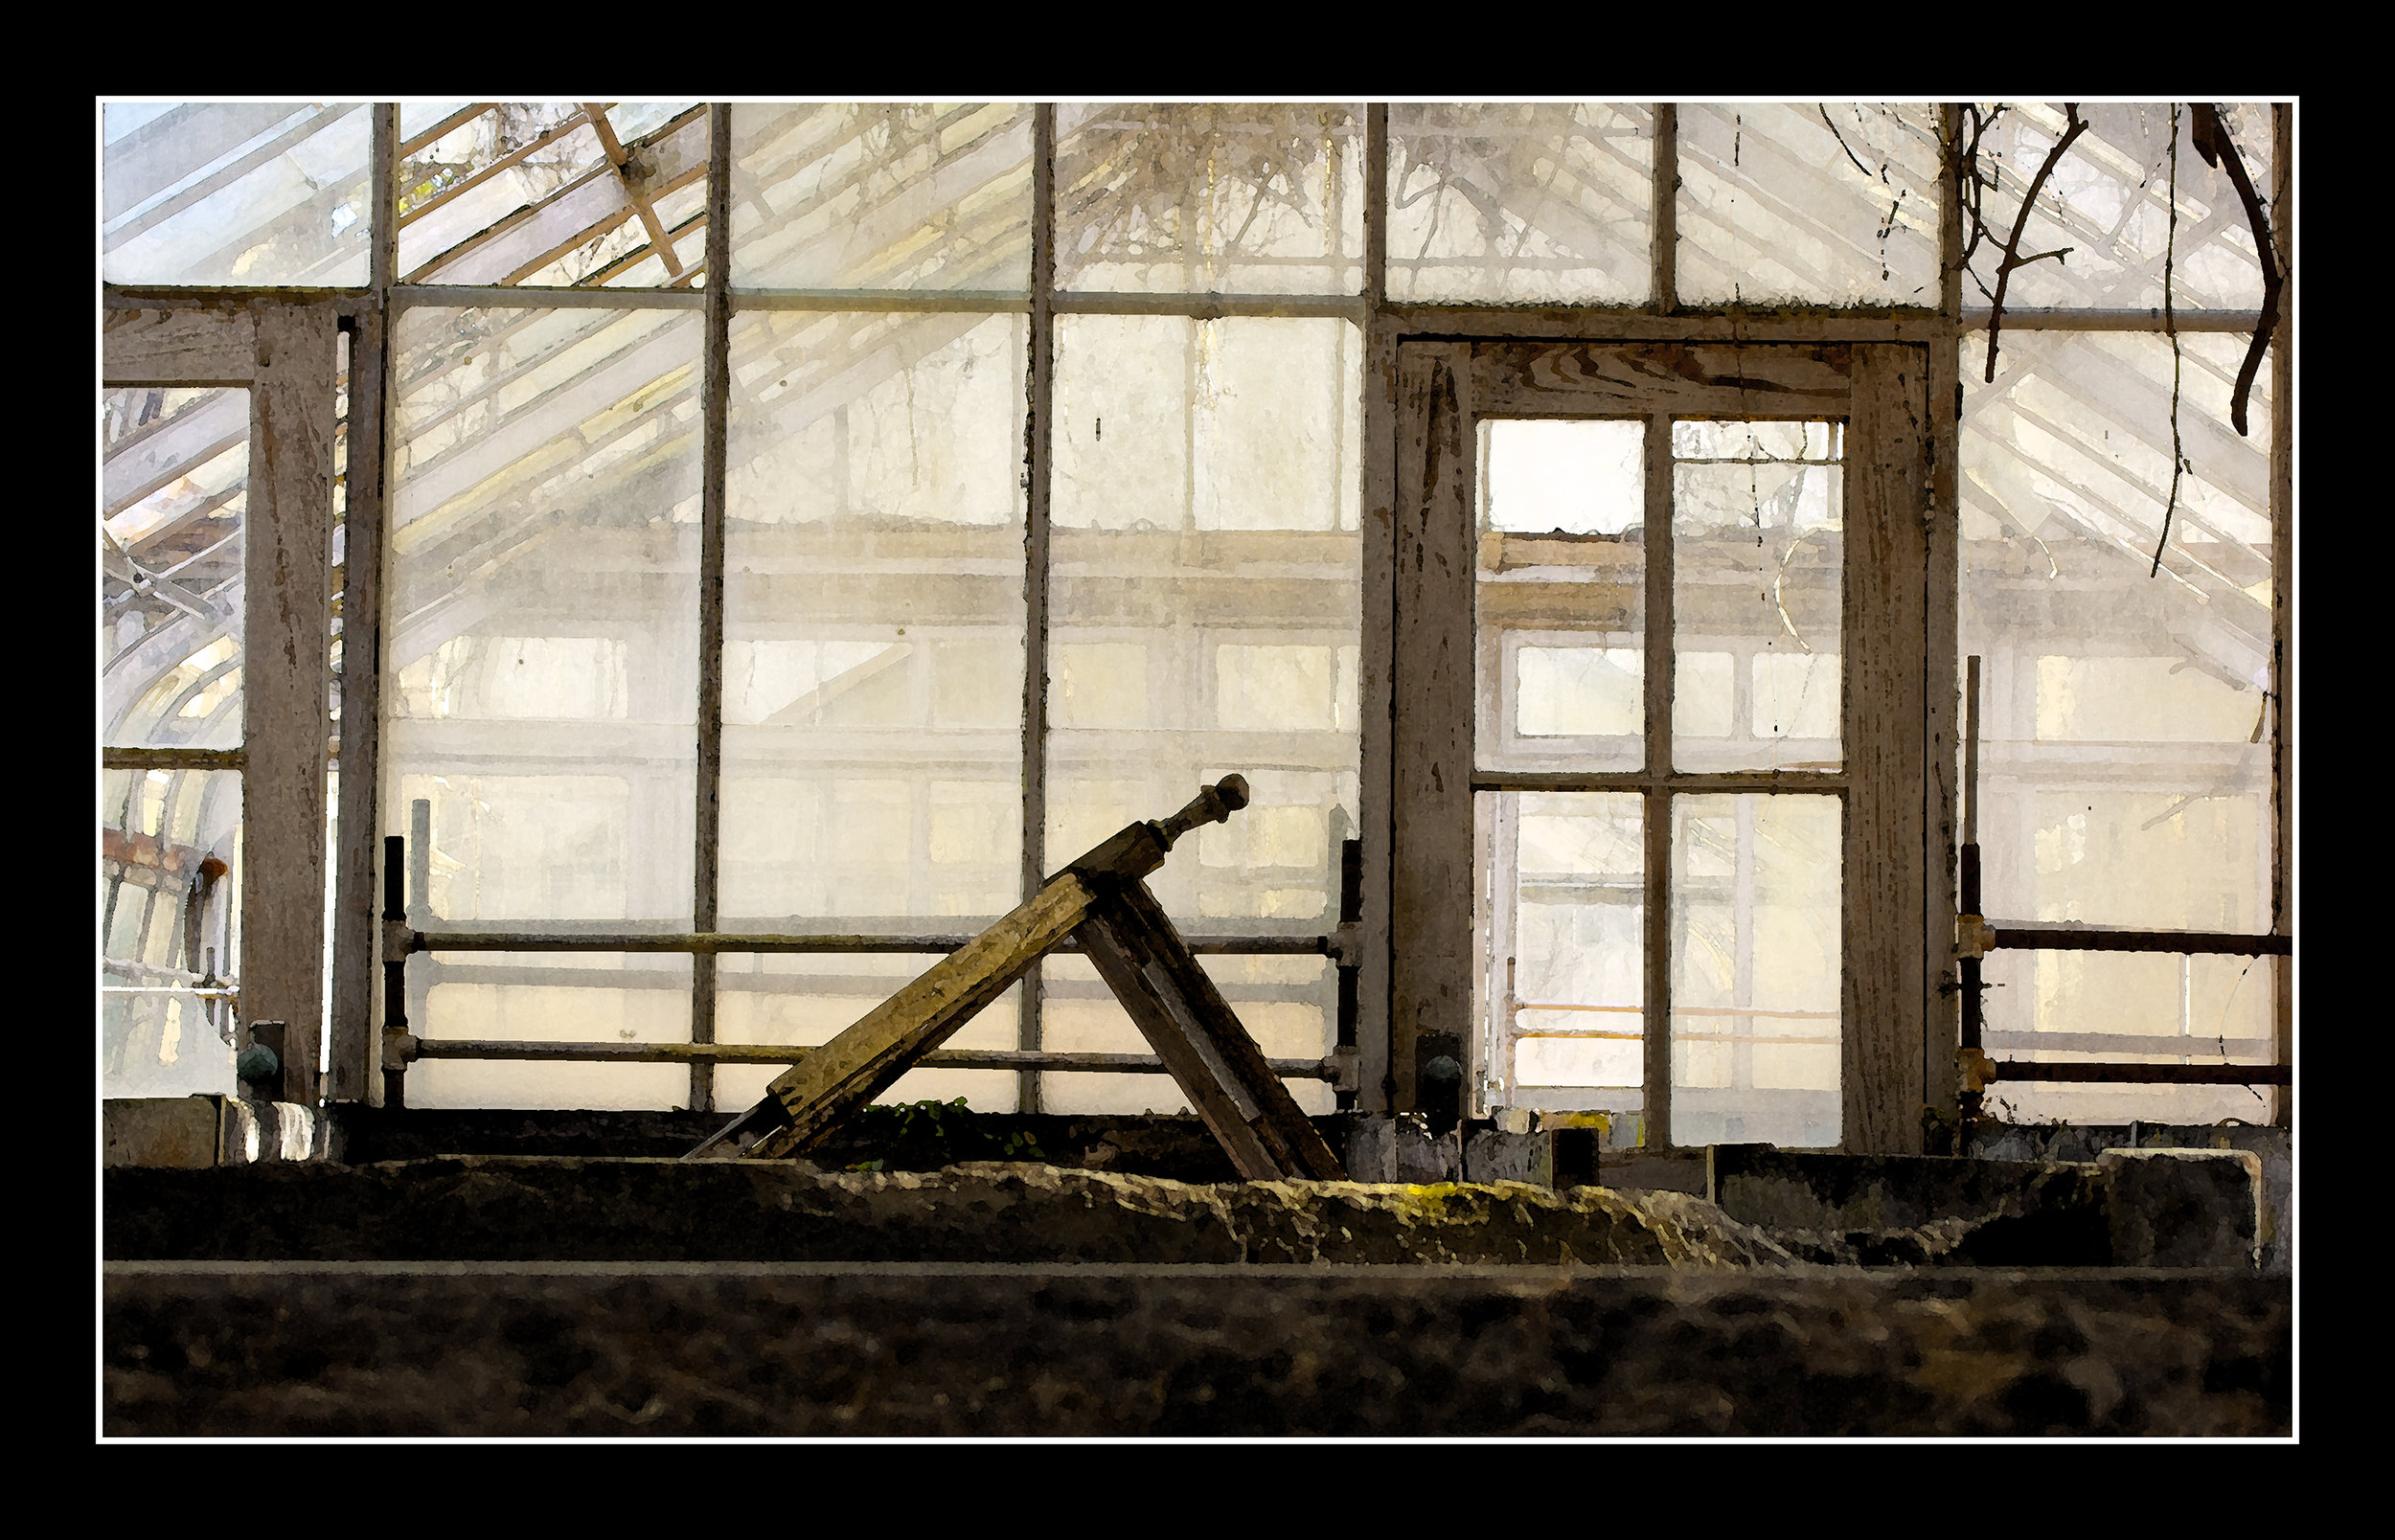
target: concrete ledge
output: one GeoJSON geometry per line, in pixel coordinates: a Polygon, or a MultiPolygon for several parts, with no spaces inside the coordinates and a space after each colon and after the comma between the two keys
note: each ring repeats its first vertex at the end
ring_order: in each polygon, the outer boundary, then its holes
{"type": "Polygon", "coordinates": [[[2107,1178],[2109,1229],[2114,1260],[2121,1265],[2167,1267],[2259,1267],[2264,1166],[2259,1156],[2247,1150],[2145,1148],[2106,1150],[2097,1158],[2097,1169],[2107,1178]]]}
{"type": "Polygon", "coordinates": [[[110,1098],[103,1100],[103,1168],[130,1167],[191,1169],[281,1162],[322,1162],[333,1156],[333,1122],[316,1109],[287,1102],[263,1101],[204,1094],[181,1098],[110,1098]]]}
{"type": "Polygon", "coordinates": [[[819,1267],[449,1264],[381,1267],[108,1266],[103,1280],[103,1428],[108,1436],[2287,1436],[2292,1432],[2290,1284],[2249,1274],[1699,1273],[1683,1270],[819,1267]]]}
{"type": "Polygon", "coordinates": [[[1684,1194],[1553,1189],[1523,1184],[1235,1183],[1210,1186],[1028,1165],[961,1165],[937,1173],[821,1172],[800,1162],[468,1157],[356,1166],[269,1165],[204,1171],[117,1169],[103,1178],[103,1254],[112,1259],[816,1260],[1018,1262],[1602,1263],[1728,1268],[1790,1264],[1794,1258],[1762,1234],[1684,1194]]]}

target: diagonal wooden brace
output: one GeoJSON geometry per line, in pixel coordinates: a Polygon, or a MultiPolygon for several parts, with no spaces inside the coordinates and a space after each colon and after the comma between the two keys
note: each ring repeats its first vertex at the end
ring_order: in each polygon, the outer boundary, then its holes
{"type": "Polygon", "coordinates": [[[772,1082],[764,1098],[684,1157],[781,1157],[811,1148],[941,1044],[1069,935],[1077,938],[1245,1178],[1340,1178],[1343,1171],[1140,879],[1158,868],[1179,835],[1246,805],[1247,784],[1236,774],[1206,789],[1169,820],[1130,825],[1044,883],[1031,898],[772,1082]]]}

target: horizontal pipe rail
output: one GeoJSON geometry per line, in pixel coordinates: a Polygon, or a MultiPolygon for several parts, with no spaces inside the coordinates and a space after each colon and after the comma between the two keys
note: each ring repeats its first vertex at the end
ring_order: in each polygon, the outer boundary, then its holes
{"type": "MultiPolygon", "coordinates": [[[[425,1059],[652,1062],[685,1063],[703,1059],[717,1063],[792,1064],[816,1051],[811,1046],[485,1040],[411,1038],[411,1057],[425,1059]]],[[[1012,1070],[1169,1074],[1161,1058],[1149,1054],[964,1050],[935,1050],[914,1061],[914,1068],[1012,1070]]],[[[1269,1058],[1266,1062],[1276,1076],[1338,1082],[1344,1074],[1344,1060],[1333,1057],[1318,1059],[1269,1058]]]]}
{"type": "Polygon", "coordinates": [[[2022,1081],[2292,1086],[2292,1067],[2283,1065],[2153,1064],[2119,1062],[2092,1062],[2039,1063],[1992,1059],[1981,1070],[1981,1078],[1990,1081],[2022,1081]]]}
{"type": "MultiPolygon", "coordinates": [[[[793,935],[705,932],[670,934],[645,933],[591,933],[570,934],[518,932],[409,931],[408,952],[479,951],[684,953],[886,953],[948,954],[974,939],[966,934],[901,937],[848,934],[793,935]]],[[[1192,952],[1201,954],[1339,956],[1343,945],[1335,934],[1286,935],[1191,936],[1184,939],[1192,952]]],[[[1068,937],[1055,951],[1079,951],[1078,941],[1068,937]]]]}
{"type": "Polygon", "coordinates": [[[2163,931],[2117,930],[2073,926],[2015,926],[1994,925],[1991,949],[2030,950],[2076,950],[2262,956],[2292,956],[2291,935],[2163,931]]]}

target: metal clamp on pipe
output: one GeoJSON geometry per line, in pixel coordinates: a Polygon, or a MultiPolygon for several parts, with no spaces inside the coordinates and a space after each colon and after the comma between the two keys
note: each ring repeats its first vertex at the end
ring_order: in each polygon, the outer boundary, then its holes
{"type": "Polygon", "coordinates": [[[1974,914],[1957,915],[1955,952],[1957,959],[1979,959],[1997,947],[1997,931],[1982,916],[1974,914]]]}

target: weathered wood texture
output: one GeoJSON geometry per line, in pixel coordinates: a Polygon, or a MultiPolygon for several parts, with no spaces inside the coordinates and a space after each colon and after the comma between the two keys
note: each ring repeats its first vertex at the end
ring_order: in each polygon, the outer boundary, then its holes
{"type": "MultiPolygon", "coordinates": [[[[1645,920],[1643,1085],[1641,1143],[1651,1146],[1671,1144],[1672,1076],[1670,1033],[1672,987],[1670,948],[1659,928],[1670,912],[1671,797],[1668,789],[1642,801],[1645,920]]],[[[1647,674],[1643,698],[1646,771],[1651,778],[1671,768],[1676,653],[1673,634],[1676,551],[1669,536],[1646,541],[1645,635],[1647,674]]],[[[1645,530],[1654,532],[1671,531],[1673,490],[1671,420],[1667,414],[1655,414],[1645,423],[1645,530]]]]}
{"type": "MultiPolygon", "coordinates": [[[[1370,1113],[1390,1110],[1390,893],[1393,818],[1391,797],[1396,480],[1399,351],[1396,331],[1380,317],[1379,305],[1384,297],[1385,207],[1377,197],[1366,202],[1367,298],[1374,302],[1365,332],[1361,545],[1360,689],[1358,801],[1360,850],[1358,928],[1365,941],[1356,973],[1358,1108],[1370,1113]]],[[[1367,187],[1385,186],[1387,109],[1378,102],[1367,110],[1366,142],[1367,187]]]]}
{"type": "Polygon", "coordinates": [[[103,309],[103,379],[107,386],[249,386],[257,371],[258,318],[249,306],[197,302],[189,306],[103,309]]]}
{"type": "MultiPolygon", "coordinates": [[[[694,930],[713,931],[718,918],[720,808],[727,442],[729,411],[730,108],[718,102],[710,105],[704,141],[708,147],[709,201],[705,249],[704,372],[699,576],[699,692],[695,764],[696,788],[694,856],[694,930]]],[[[713,959],[694,959],[691,1010],[693,1042],[712,1043],[716,1036],[718,966],[713,959]]],[[[713,1061],[692,1064],[687,1105],[694,1111],[713,1111],[715,1104],[713,1061]]],[[[643,213],[655,232],[654,218],[643,203],[643,213]]],[[[692,139],[687,128],[675,140],[692,139]]]]}
{"type": "Polygon", "coordinates": [[[383,424],[387,374],[387,313],[378,306],[362,313],[352,334],[349,362],[348,451],[340,600],[342,635],[337,844],[335,851],[331,1029],[324,1094],[332,1101],[378,1101],[381,1087],[375,1010],[378,991],[379,704],[383,663],[381,581],[385,464],[383,424]]]}
{"type": "Polygon", "coordinates": [[[1749,419],[1814,419],[1837,416],[1846,399],[1853,349],[1845,344],[1765,348],[1661,343],[1628,348],[1610,343],[1521,342],[1478,344],[1472,351],[1472,401],[1476,412],[1486,416],[1599,415],[1610,407],[1623,416],[1661,412],[1749,419]]]}
{"type": "Polygon", "coordinates": [[[768,1087],[768,1096],[781,1103],[791,1121],[759,1142],[748,1153],[760,1159],[801,1153],[868,1103],[1014,983],[1031,963],[1082,922],[1094,895],[1079,876],[1067,872],[1044,884],[1030,899],[888,999],[768,1087]]]}
{"type": "Polygon", "coordinates": [[[331,460],[336,372],[336,317],[331,306],[273,306],[259,308],[249,487],[244,535],[245,599],[243,870],[242,1020],[288,1022],[295,1052],[285,1054],[282,1099],[311,1105],[316,1098],[315,1045],[322,1021],[330,668],[331,460]]]}
{"type": "Polygon", "coordinates": [[[1124,882],[1092,906],[1077,932],[1085,952],[1245,1180],[1344,1179],[1344,1169],[1175,932],[1162,909],[1143,882],[1124,882]]]}
{"type": "Polygon", "coordinates": [[[1919,349],[1875,345],[1856,349],[1846,476],[1845,645],[1843,726],[1850,781],[1843,834],[1843,1148],[1860,1152],[1918,1153],[1921,1149],[1926,1000],[1931,990],[1924,928],[1928,872],[1926,603],[1930,513],[1926,354],[1919,349]]]}
{"type": "MultiPolygon", "coordinates": [[[[2295,844],[2293,830],[2295,789],[2292,703],[2294,650],[2292,606],[2294,575],[2293,533],[2296,514],[2292,478],[2294,399],[2292,166],[2295,150],[2292,102],[2273,105],[2274,153],[2273,239],[2283,279],[2272,345],[2270,481],[2272,579],[2272,664],[2270,687],[2276,697],[2271,717],[2271,771],[2274,827],[2272,873],[2272,930],[2292,936],[2293,928],[2295,844]]],[[[2272,965],[2276,1062],[2292,1066],[2293,962],[2272,965]]],[[[2278,1090],[2273,1121],[2292,1127],[2294,1098],[2291,1084],[2278,1090]]]]}
{"type": "Polygon", "coordinates": [[[1471,359],[1465,344],[1423,344],[1401,348],[1394,588],[1395,672],[1393,681],[1390,1080],[1395,1110],[1416,1108],[1415,1045],[1424,1033],[1468,1033],[1471,1016],[1472,833],[1471,788],[1474,712],[1471,359]]]}
{"type": "MultiPolygon", "coordinates": [[[[1038,103],[1034,109],[1032,295],[1027,361],[1024,471],[1026,491],[1024,547],[1025,667],[1022,720],[1021,893],[1037,892],[1042,880],[1047,822],[1045,746],[1048,710],[1048,645],[1051,554],[1052,424],[1054,416],[1055,130],[1053,103],[1038,103]]],[[[1017,1047],[1035,1053],[1043,1046],[1043,975],[1036,961],[1027,973],[1017,1013],[1017,1047]]],[[[1017,1109],[1035,1114],[1043,1108],[1042,1084],[1038,1073],[1027,1071],[1017,1077],[1017,1109]]]]}
{"type": "MultiPolygon", "coordinates": [[[[1959,361],[1956,344],[1943,342],[1927,348],[1930,477],[1925,573],[1926,799],[1927,883],[1922,919],[1924,987],[1923,1102],[1950,1121],[1956,1114],[1959,1084],[1954,1056],[1960,1030],[1960,992],[1949,985],[1960,976],[1951,959],[1956,905],[1959,730],[1957,641],[1960,599],[1959,496],[1959,361]]],[[[1944,154],[1940,208],[1941,309],[1951,318],[1961,310],[1963,229],[1957,176],[1959,111],[1951,102],[1939,107],[1944,154]]]]}

